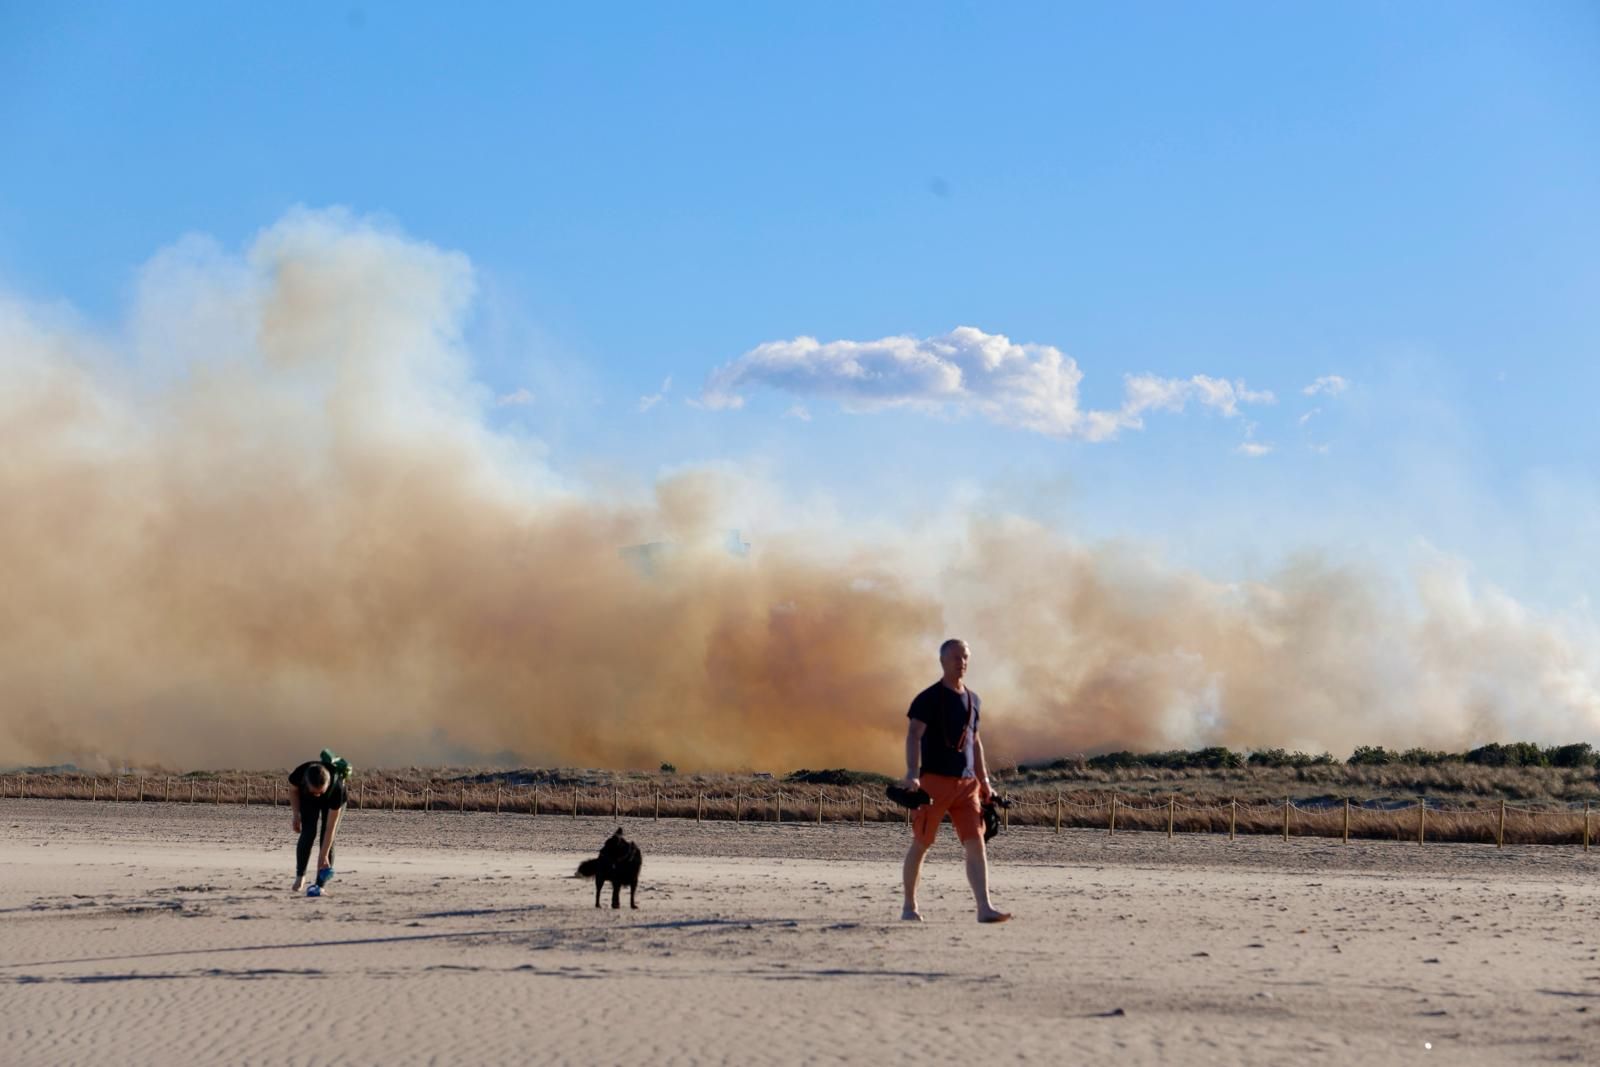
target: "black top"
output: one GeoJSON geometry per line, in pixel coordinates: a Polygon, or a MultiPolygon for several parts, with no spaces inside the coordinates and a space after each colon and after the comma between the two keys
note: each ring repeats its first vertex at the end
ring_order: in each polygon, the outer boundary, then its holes
{"type": "Polygon", "coordinates": [[[910,706],[907,717],[928,724],[921,740],[921,771],[955,777],[975,777],[975,741],[981,709],[981,699],[969,688],[959,694],[943,684],[941,680],[918,694],[910,706]]]}
{"type": "Polygon", "coordinates": [[[338,778],[327,765],[322,765],[329,775],[330,784],[321,796],[315,796],[310,793],[306,780],[306,773],[311,766],[318,765],[319,761],[312,760],[302,764],[291,772],[288,779],[298,789],[301,812],[328,810],[344,807],[347,801],[347,792],[345,782],[338,778]]]}

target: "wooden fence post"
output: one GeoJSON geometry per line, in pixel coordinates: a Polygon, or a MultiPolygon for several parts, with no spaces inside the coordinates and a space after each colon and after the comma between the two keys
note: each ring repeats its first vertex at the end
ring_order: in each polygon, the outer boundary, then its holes
{"type": "MultiPolygon", "coordinates": [[[[249,806],[251,799],[252,780],[247,777],[245,787],[245,797],[244,802],[245,806],[249,806]]],[[[140,799],[142,802],[142,784],[141,782],[140,795],[140,799]]]]}
{"type": "Polygon", "coordinates": [[[819,787],[818,796],[817,816],[816,820],[819,827],[822,823],[823,819],[824,790],[819,787]]]}
{"type": "Polygon", "coordinates": [[[1003,827],[1009,829],[1009,807],[1001,808],[1001,814],[1003,827]]]}
{"type": "Polygon", "coordinates": [[[1350,817],[1350,800],[1347,796],[1344,800],[1343,825],[1343,832],[1342,837],[1344,845],[1349,843],[1350,817]]]}
{"type": "Polygon", "coordinates": [[[423,794],[424,804],[424,811],[431,811],[431,783],[424,786],[423,794]]]}
{"type": "Polygon", "coordinates": [[[98,797],[98,777],[97,775],[92,778],[92,787],[91,801],[97,801],[98,797]]]}
{"type": "Polygon", "coordinates": [[[1287,842],[1289,838],[1290,824],[1290,814],[1291,798],[1286,797],[1284,808],[1283,840],[1287,842]]]}
{"type": "Polygon", "coordinates": [[[1169,840],[1173,839],[1174,833],[1175,811],[1175,797],[1169,797],[1169,805],[1167,833],[1169,840]]]}
{"type": "Polygon", "coordinates": [[[144,801],[144,795],[145,777],[141,775],[142,776],[138,776],[138,785],[137,802],[142,804],[144,801]]]}
{"type": "Polygon", "coordinates": [[[703,811],[704,791],[697,791],[696,818],[696,823],[701,822],[703,817],[703,811]]]}
{"type": "Polygon", "coordinates": [[[619,788],[614,786],[613,793],[613,818],[614,820],[620,817],[620,809],[619,788]]]}
{"type": "Polygon", "coordinates": [[[364,780],[357,782],[356,799],[356,806],[358,810],[364,808],[364,780]]]}
{"type": "Polygon", "coordinates": [[[189,802],[192,806],[196,801],[196,780],[191,778],[191,785],[189,802]]]}
{"type": "Polygon", "coordinates": [[[164,800],[162,801],[165,803],[170,802],[171,792],[171,779],[169,775],[165,780],[164,800]]]}
{"type": "Polygon", "coordinates": [[[864,826],[866,810],[867,794],[865,788],[860,789],[860,807],[858,824],[864,826]]]}
{"type": "Polygon", "coordinates": [[[1418,807],[1419,817],[1417,841],[1419,845],[1425,843],[1425,827],[1426,815],[1425,798],[1419,797],[1418,807]]]}
{"type": "Polygon", "coordinates": [[[536,782],[532,789],[531,812],[531,817],[537,817],[539,809],[539,788],[536,782]]]}
{"type": "Polygon", "coordinates": [[[579,789],[574,785],[571,817],[575,820],[578,816],[579,802],[579,789]]]}
{"type": "Polygon", "coordinates": [[[459,788],[458,801],[458,812],[464,813],[465,789],[464,785],[459,788]]]}
{"type": "Polygon", "coordinates": [[[735,820],[736,824],[740,822],[742,818],[742,790],[736,789],[735,806],[735,820]]]}
{"type": "Polygon", "coordinates": [[[781,827],[782,817],[782,810],[783,794],[781,789],[776,792],[776,821],[781,827]]]}
{"type": "Polygon", "coordinates": [[[222,801],[221,780],[217,779],[213,781],[214,804],[221,805],[222,801]]]}
{"type": "Polygon", "coordinates": [[[1058,788],[1056,792],[1055,819],[1055,833],[1059,834],[1061,830],[1062,820],[1062,797],[1061,792],[1058,788]]]}
{"type": "Polygon", "coordinates": [[[495,812],[498,816],[501,812],[502,794],[502,788],[500,784],[497,783],[495,797],[495,812]]]}
{"type": "Polygon", "coordinates": [[[1503,847],[1506,809],[1506,801],[1502,798],[1500,802],[1497,835],[1497,848],[1503,847]]]}
{"type": "Polygon", "coordinates": [[[661,792],[659,787],[654,787],[654,819],[659,821],[660,815],[660,804],[661,792]]]}
{"type": "Polygon", "coordinates": [[[1116,792],[1112,791],[1110,798],[1108,825],[1108,836],[1113,835],[1115,831],[1117,806],[1118,800],[1116,792]]]}
{"type": "Polygon", "coordinates": [[[1584,813],[1583,842],[1584,851],[1590,851],[1590,802],[1586,799],[1584,813]]]}

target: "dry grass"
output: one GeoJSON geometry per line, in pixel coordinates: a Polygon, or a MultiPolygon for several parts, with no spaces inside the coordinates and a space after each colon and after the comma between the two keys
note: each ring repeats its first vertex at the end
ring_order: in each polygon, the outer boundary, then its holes
{"type": "Polygon", "coordinates": [[[1008,771],[1002,777],[1017,788],[1059,788],[1067,791],[1116,789],[1119,793],[1164,796],[1174,792],[1195,797],[1247,801],[1318,795],[1367,801],[1415,800],[1418,796],[1464,804],[1501,798],[1545,805],[1600,802],[1600,785],[1594,768],[1494,767],[1448,761],[1433,765],[1320,765],[1304,767],[1259,767],[1173,770],[1135,767],[1106,771],[1082,767],[1063,770],[1008,771]]]}
{"type": "MultiPolygon", "coordinates": [[[[1185,833],[1283,834],[1287,807],[1290,836],[1342,837],[1346,832],[1353,838],[1417,841],[1420,819],[1426,841],[1494,842],[1501,833],[1501,795],[1442,804],[1431,798],[1424,813],[1417,802],[1382,792],[1383,776],[1395,768],[1318,767],[1301,769],[1094,772],[1093,786],[1063,776],[1060,785],[1015,776],[1005,784],[1014,805],[1004,814],[1009,825],[1111,828],[1111,809],[1116,806],[1115,830],[1185,833]],[[1336,786],[1348,787],[1342,797],[1331,795],[1336,786]],[[1308,798],[1307,784],[1321,791],[1308,798]]],[[[765,822],[827,822],[904,821],[907,813],[887,800],[878,785],[807,785],[739,775],[682,776],[582,771],[460,772],[416,769],[360,773],[349,785],[353,808],[513,813],[551,817],[579,815],[765,822]]],[[[184,775],[15,774],[0,776],[0,796],[114,802],[288,805],[288,786],[285,773],[207,772],[184,775]]],[[[1503,840],[1507,843],[1583,844],[1587,815],[1564,801],[1530,804],[1520,800],[1505,806],[1503,840]]],[[[1505,771],[1456,767],[1488,780],[1515,776],[1521,785],[1570,786],[1566,772],[1544,769],[1505,771]]]]}

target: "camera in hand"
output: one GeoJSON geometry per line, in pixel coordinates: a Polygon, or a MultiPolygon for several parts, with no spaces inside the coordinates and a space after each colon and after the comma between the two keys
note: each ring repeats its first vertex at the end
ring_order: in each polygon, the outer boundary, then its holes
{"type": "Polygon", "coordinates": [[[999,810],[1008,809],[1012,806],[1012,801],[1008,796],[997,793],[991,793],[990,800],[983,805],[982,812],[985,826],[984,837],[985,842],[990,841],[1000,833],[1002,826],[999,810]]]}
{"type": "Polygon", "coordinates": [[[891,784],[885,788],[885,793],[888,798],[900,806],[914,810],[930,803],[932,797],[923,789],[909,790],[897,784],[891,784]]]}

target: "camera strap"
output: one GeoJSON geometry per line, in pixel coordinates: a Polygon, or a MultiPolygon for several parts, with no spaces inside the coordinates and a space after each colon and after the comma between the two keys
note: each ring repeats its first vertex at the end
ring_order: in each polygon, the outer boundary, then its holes
{"type": "Polygon", "coordinates": [[[960,751],[966,748],[975,726],[975,710],[970,689],[965,689],[964,694],[968,714],[965,726],[958,740],[952,745],[948,740],[948,733],[945,734],[947,747],[960,751]]]}

